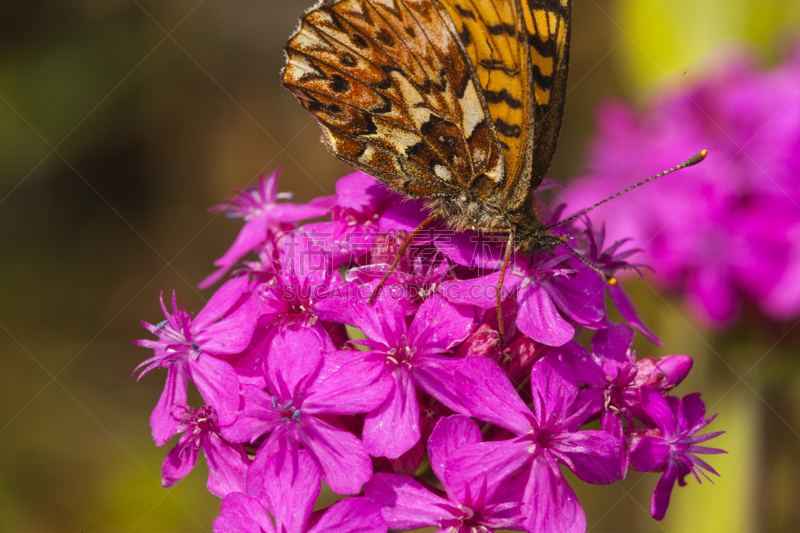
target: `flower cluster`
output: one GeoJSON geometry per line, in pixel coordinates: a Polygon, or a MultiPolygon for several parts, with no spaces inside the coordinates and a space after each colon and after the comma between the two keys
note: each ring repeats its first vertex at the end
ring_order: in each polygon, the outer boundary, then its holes
{"type": "Polygon", "coordinates": [[[249,252],[257,259],[242,264],[195,317],[179,306],[174,295],[163,322],[143,325],[159,339],[136,341],[156,353],[140,365],[142,375],[157,367],[167,368],[167,384],[150,421],[158,446],[181,434],[163,465],[163,486],[170,486],[193,469],[201,448],[209,467],[208,490],[224,500],[213,530],[254,532],[305,531],[368,532],[433,526],[448,531],[513,529],[534,532],[585,531],[585,513],[559,467],[564,465],[587,483],[608,484],[623,478],[629,468],[663,474],[652,499],[652,516],[663,518],[675,480],[716,472],[696,455],[722,452],[694,445],[719,434],[695,435],[709,423],[697,393],[679,399],[669,394],[693,366],[689,356],[636,359],[631,326],[609,322],[605,305],[607,292],[624,318],[655,343],[659,339],[642,323],[621,285],[607,285],[599,271],[611,277],[617,269],[633,268],[619,242],[606,247],[603,231],[566,225],[562,231],[596,268],[590,268],[563,247],[530,257],[514,257],[502,284],[504,336],[499,333],[496,292],[504,243],[476,234],[459,234],[438,226],[414,236],[373,305],[368,300],[426,211],[423,203],[407,200],[364,173],[355,173],[339,180],[336,195],[301,205],[279,202],[276,172],[222,207],[247,221],[231,249],[216,264],[221,269],[203,284],[218,280],[249,252]],[[352,496],[323,511],[312,512],[323,479],[334,493],[352,496]],[[195,384],[205,404],[198,410],[187,405],[187,382],[195,384]],[[594,331],[589,350],[573,340],[581,327],[594,331]],[[325,214],[324,222],[298,223],[325,214]],[[597,419],[599,430],[584,427],[597,419]]]}
{"type": "Polygon", "coordinates": [[[645,260],[655,267],[655,279],[661,286],[684,293],[690,307],[700,319],[712,326],[726,326],[736,321],[743,301],[750,301],[774,321],[800,317],[800,227],[800,99],[796,98],[800,81],[800,48],[782,66],[766,72],[755,67],[755,62],[739,56],[721,70],[685,88],[659,94],[642,113],[620,102],[607,103],[599,112],[598,131],[589,159],[590,173],[566,189],[563,196],[572,207],[587,205],[674,165],[700,146],[709,150],[704,163],[641,188],[592,213],[593,220],[608,220],[610,238],[630,238],[646,252],[645,260]]]}

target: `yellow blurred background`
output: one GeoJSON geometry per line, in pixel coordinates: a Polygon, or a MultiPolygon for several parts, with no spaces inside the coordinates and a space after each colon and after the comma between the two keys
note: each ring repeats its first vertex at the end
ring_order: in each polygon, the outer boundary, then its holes
{"type": "MultiPolygon", "coordinates": [[[[236,236],[241,224],[205,212],[238,189],[254,184],[259,174],[284,164],[280,191],[294,191],[299,202],[333,192],[335,180],[348,171],[320,143],[316,121],[279,85],[283,45],[311,0],[71,0],[11,0],[0,5],[0,358],[0,531],[209,531],[220,502],[205,490],[207,469],[202,465],[170,491],[159,488],[161,462],[169,447],[155,449],[147,422],[164,384],[164,372],[152,372],[137,385],[130,372],[149,352],[130,343],[147,335],[139,320],[160,321],[158,297],[175,289],[190,310],[199,310],[212,292],[195,288],[236,236]]],[[[647,281],[629,283],[643,317],[666,343],[658,349],[637,338],[638,355],[690,354],[697,364],[678,394],[702,391],[710,413],[721,413],[710,429],[729,432],[712,443],[731,452],[709,460],[723,477],[676,490],[666,519],[658,524],[649,518],[649,498],[657,477],[630,473],[625,481],[604,488],[574,483],[586,512],[590,531],[797,531],[800,527],[800,339],[794,323],[748,322],[749,328],[715,334],[694,323],[677,298],[658,294],[647,281]]],[[[581,174],[596,103],[611,96],[640,104],[654,88],[679,88],[697,77],[735,42],[755,48],[769,65],[800,37],[800,2],[792,0],[575,0],[570,87],[562,136],[550,177],[564,181],[581,174]]]]}

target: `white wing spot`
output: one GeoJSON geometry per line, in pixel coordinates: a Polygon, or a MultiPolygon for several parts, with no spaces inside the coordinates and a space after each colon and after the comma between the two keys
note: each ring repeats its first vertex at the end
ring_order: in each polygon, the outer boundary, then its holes
{"type": "Polygon", "coordinates": [[[449,169],[442,165],[438,164],[434,166],[434,172],[436,176],[445,181],[452,181],[453,176],[449,169]]]}
{"type": "Polygon", "coordinates": [[[459,101],[463,116],[462,123],[462,128],[466,137],[469,137],[473,132],[475,128],[485,117],[478,95],[472,80],[469,81],[463,97],[459,101]]]}

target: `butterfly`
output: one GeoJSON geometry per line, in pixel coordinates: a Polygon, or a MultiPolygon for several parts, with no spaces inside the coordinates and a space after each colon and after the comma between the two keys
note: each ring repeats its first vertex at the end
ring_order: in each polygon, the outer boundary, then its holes
{"type": "MultiPolygon", "coordinates": [[[[548,172],[557,144],[566,94],[573,0],[322,0],[305,15],[285,48],[287,60],[282,82],[321,123],[325,143],[343,162],[366,172],[408,197],[426,199],[430,215],[406,241],[406,245],[428,223],[441,218],[453,230],[508,235],[497,293],[501,337],[500,290],[512,250],[524,255],[551,250],[569,238],[552,234],[535,212],[534,193],[548,172]]],[[[373,295],[373,300],[388,277],[388,273],[373,295]]]]}

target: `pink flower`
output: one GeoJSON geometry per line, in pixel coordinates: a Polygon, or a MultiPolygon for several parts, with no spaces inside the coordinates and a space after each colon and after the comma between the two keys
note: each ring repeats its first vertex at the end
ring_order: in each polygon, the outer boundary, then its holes
{"type": "Polygon", "coordinates": [[[309,219],[325,215],[328,211],[329,200],[321,198],[309,205],[289,203],[277,203],[281,199],[291,199],[291,193],[277,193],[277,184],[280,167],[266,178],[262,174],[256,187],[243,191],[238,191],[238,196],[229,199],[224,203],[211,208],[211,211],[226,211],[231,218],[241,218],[245,220],[245,224],[230,249],[213,263],[220,268],[201,282],[198,287],[203,288],[211,286],[224,276],[227,271],[247,253],[268,244],[274,247],[282,232],[293,228],[283,223],[309,219]]]}
{"type": "Polygon", "coordinates": [[[264,466],[264,474],[252,476],[251,483],[260,485],[259,498],[250,497],[242,493],[233,493],[226,496],[222,503],[221,515],[214,522],[214,533],[238,532],[243,533],[384,533],[388,530],[377,506],[365,498],[352,498],[339,502],[327,509],[312,514],[315,502],[320,491],[320,469],[308,451],[300,451],[292,462],[276,456],[271,457],[264,466]],[[266,512],[274,516],[274,522],[266,512]]]}
{"type": "Polygon", "coordinates": [[[238,379],[231,365],[217,356],[239,353],[246,348],[256,327],[259,314],[259,303],[248,290],[249,282],[245,276],[230,280],[219,289],[193,321],[189,313],[177,307],[177,300],[173,292],[172,315],[161,301],[161,305],[167,319],[156,325],[143,322],[144,327],[159,337],[159,341],[145,340],[134,341],[137,345],[155,350],[155,356],[139,364],[134,372],[144,367],[138,379],[155,368],[164,367],[168,369],[166,386],[151,417],[151,425],[156,445],[162,445],[174,434],[180,422],[172,414],[174,405],[186,405],[188,380],[194,383],[206,403],[212,406],[222,426],[231,423],[239,406],[238,379]]]}
{"type": "Polygon", "coordinates": [[[699,436],[695,435],[713,421],[716,415],[704,421],[705,407],[698,393],[688,395],[681,399],[676,409],[671,409],[668,403],[655,388],[645,387],[641,389],[641,401],[644,409],[655,422],[658,431],[639,429],[631,430],[629,439],[631,443],[629,455],[631,465],[641,471],[660,471],[664,472],[655,489],[651,502],[651,515],[657,520],[661,520],[665,515],[675,481],[684,487],[686,474],[692,473],[700,484],[700,474],[710,480],[703,470],[719,475],[712,467],[695,455],[728,453],[723,450],[696,445],[725,433],[717,432],[699,436]]]}
{"type": "Polygon", "coordinates": [[[191,472],[197,460],[199,449],[203,450],[209,469],[209,475],[207,487],[210,492],[221,498],[232,492],[242,492],[245,487],[245,475],[250,462],[241,444],[232,444],[221,438],[216,416],[211,406],[205,406],[199,411],[185,405],[175,405],[173,409],[173,416],[181,422],[175,433],[181,434],[178,444],[166,455],[162,468],[162,486],[167,489],[191,472]]]}
{"type": "Polygon", "coordinates": [[[259,449],[250,470],[260,470],[270,457],[276,454],[294,462],[301,445],[306,448],[322,470],[324,478],[333,491],[342,494],[356,494],[372,474],[371,463],[361,441],[354,435],[330,423],[329,416],[369,412],[382,403],[388,392],[388,387],[380,382],[381,369],[346,359],[325,361],[322,354],[333,347],[328,343],[323,343],[315,332],[297,325],[277,334],[267,362],[267,392],[249,384],[242,387],[244,405],[235,422],[221,430],[227,440],[235,442],[255,442],[260,436],[269,435],[259,449]]]}

